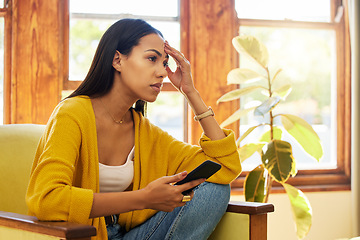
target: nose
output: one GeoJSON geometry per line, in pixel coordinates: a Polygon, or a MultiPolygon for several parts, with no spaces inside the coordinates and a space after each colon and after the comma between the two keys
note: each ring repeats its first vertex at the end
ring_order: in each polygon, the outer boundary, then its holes
{"type": "Polygon", "coordinates": [[[156,73],[157,77],[158,77],[163,79],[167,77],[168,75],[168,74],[164,66],[162,64],[158,67],[157,71],[157,75],[156,73]]]}

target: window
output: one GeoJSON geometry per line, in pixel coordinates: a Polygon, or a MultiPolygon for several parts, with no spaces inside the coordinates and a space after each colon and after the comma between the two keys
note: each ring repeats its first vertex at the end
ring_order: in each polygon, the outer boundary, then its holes
{"type": "MultiPolygon", "coordinates": [[[[180,0],[129,1],[117,0],[92,1],[88,0],[34,1],[18,0],[19,4],[24,7],[11,9],[11,1],[5,0],[0,3],[9,2],[9,6],[0,5],[0,49],[5,49],[5,61],[1,53],[0,60],[8,65],[0,68],[0,75],[4,76],[0,88],[5,85],[5,123],[45,123],[59,99],[59,90],[72,91],[79,85],[88,69],[98,40],[109,24],[122,17],[140,17],[146,19],[163,32],[165,36],[174,46],[179,47],[181,38],[182,51],[192,64],[192,71],[196,88],[200,91],[205,102],[214,108],[217,119],[220,123],[238,108],[238,102],[216,104],[216,99],[236,86],[226,86],[226,76],[229,71],[237,66],[238,58],[231,44],[231,38],[240,33],[256,35],[267,45],[270,51],[271,63],[277,63],[283,68],[282,77],[287,76],[300,87],[314,87],[315,95],[310,91],[302,91],[313,94],[304,96],[308,99],[315,97],[317,115],[311,115],[311,123],[322,133],[331,137],[326,139],[331,149],[324,149],[330,157],[324,156],[322,163],[309,166],[304,162],[296,178],[289,184],[307,186],[313,190],[343,189],[349,189],[350,183],[350,77],[350,64],[347,25],[347,1],[335,0],[299,1],[261,0],[202,1],[180,0]],[[300,41],[299,33],[302,39],[298,49],[290,48],[286,49],[307,51],[314,45],[321,46],[307,56],[306,77],[304,71],[297,68],[297,62],[281,62],[285,58],[278,48],[289,42],[300,41]],[[38,69],[48,70],[64,61],[64,65],[51,75],[51,85],[49,81],[49,76],[38,69]],[[25,56],[26,63],[34,63],[32,67],[31,78],[26,78],[29,74],[28,65],[16,64],[22,61],[25,56]],[[39,48],[38,40],[50,47],[56,41],[60,42],[55,51],[49,47],[39,48]],[[54,31],[41,31],[41,38],[33,38],[34,34],[45,27],[54,31]],[[28,49],[42,50],[42,54],[21,51],[24,46],[28,49]],[[317,78],[308,86],[300,81],[308,81],[311,74],[317,78]],[[325,57],[324,61],[310,61],[313,55],[325,57]],[[38,3],[41,8],[37,8],[33,11],[28,11],[38,3]],[[312,64],[318,67],[312,69],[311,73],[307,71],[312,64]],[[16,25],[11,26],[11,19],[17,19],[16,25]],[[43,98],[51,99],[51,103],[44,103],[43,98]],[[321,185],[321,188],[313,189],[313,184],[321,185]],[[53,60],[44,61],[44,54],[53,60]],[[297,72],[301,72],[305,76],[299,78],[297,72]],[[306,39],[306,35],[313,35],[311,40],[306,39]],[[315,87],[321,87],[321,92],[315,91],[315,87]],[[153,8],[145,7],[150,1],[153,8]],[[291,39],[282,44],[283,39],[291,39]],[[344,12],[340,4],[344,3],[344,12]],[[33,94],[34,88],[39,94],[33,94]],[[302,12],[303,6],[308,7],[302,12]]],[[[202,132],[201,127],[193,121],[191,111],[184,111],[185,99],[167,82],[157,101],[161,106],[149,106],[149,118],[161,122],[160,127],[171,130],[174,136],[187,130],[188,136],[181,134],[185,141],[196,144],[202,132]],[[181,116],[173,119],[170,113],[166,124],[163,114],[175,112],[181,116]],[[187,126],[182,122],[186,119],[187,126]]],[[[234,188],[242,187],[242,176],[233,184],[234,188]]],[[[299,102],[294,90],[291,96],[293,102],[299,102]]],[[[241,104],[249,104],[246,99],[242,99],[241,104]]],[[[240,126],[250,124],[244,120],[240,126]]],[[[243,67],[246,62],[240,59],[240,63],[243,67]]],[[[234,125],[233,130],[238,131],[238,127],[234,125]]],[[[1,96],[0,107],[4,104],[1,96]]]]}
{"type": "MultiPolygon", "coordinates": [[[[297,144],[293,144],[293,154],[297,162],[298,173],[297,177],[289,180],[298,185],[331,185],[337,189],[349,189],[350,178],[349,173],[349,131],[350,121],[346,117],[350,110],[345,107],[350,101],[350,94],[344,95],[350,79],[344,72],[346,57],[345,52],[346,40],[344,31],[343,8],[337,0],[299,1],[275,0],[271,1],[259,0],[254,1],[236,0],[235,5],[239,20],[238,34],[251,35],[256,37],[265,44],[269,51],[269,68],[272,75],[280,68],[279,82],[287,81],[292,84],[293,89],[286,102],[276,108],[277,112],[294,114],[301,117],[311,124],[321,139],[325,155],[319,163],[309,158],[300,148],[297,144]],[[306,178],[311,175],[312,179],[306,178]]],[[[250,126],[255,126],[257,121],[264,121],[248,115],[248,119],[241,119],[240,134],[244,133],[250,126]]],[[[241,106],[250,106],[256,100],[261,99],[261,95],[249,94],[241,99],[241,106]]],[[[253,169],[260,161],[259,157],[254,155],[251,160],[246,160],[243,165],[246,171],[253,169]]],[[[240,56],[239,63],[241,68],[249,68],[257,71],[257,67],[246,59],[240,56]]],[[[252,141],[260,137],[254,131],[242,144],[252,141]]],[[[243,182],[240,181],[236,184],[240,187],[243,182]]],[[[290,135],[286,140],[292,142],[290,135]]]]}
{"type": "MultiPolygon", "coordinates": [[[[105,0],[100,4],[95,0],[91,1],[87,0],[70,0],[69,44],[69,78],[64,81],[64,90],[68,90],[62,95],[67,95],[69,91],[76,88],[84,78],[91,64],[92,59],[99,41],[102,35],[109,26],[116,21],[123,18],[141,18],[147,21],[153,26],[161,31],[164,36],[172,45],[178,49],[180,48],[180,31],[179,4],[178,0],[158,0],[154,1],[140,0],[133,1],[105,0]]],[[[165,79],[162,93],[159,96],[157,101],[148,104],[148,118],[156,125],[167,131],[175,137],[181,140],[185,139],[185,125],[183,120],[185,116],[183,96],[172,86],[168,79],[165,79]]],[[[176,65],[174,61],[171,58],[169,64],[173,70],[176,65]]]]}

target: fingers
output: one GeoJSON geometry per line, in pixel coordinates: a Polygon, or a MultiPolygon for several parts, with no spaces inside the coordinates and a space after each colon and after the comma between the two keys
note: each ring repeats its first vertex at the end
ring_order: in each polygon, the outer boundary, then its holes
{"type": "Polygon", "coordinates": [[[168,212],[170,212],[177,207],[185,206],[186,202],[191,201],[194,195],[192,191],[186,196],[183,195],[182,192],[193,188],[205,181],[205,179],[194,180],[190,182],[179,185],[174,185],[172,184],[183,180],[187,176],[187,172],[186,171],[170,176],[166,176],[153,181],[154,182],[149,183],[147,187],[143,190],[145,194],[146,204],[145,208],[148,208],[168,212]]]}
{"type": "Polygon", "coordinates": [[[176,186],[178,191],[183,192],[187,190],[191,189],[199,185],[204,182],[205,182],[206,178],[202,178],[195,180],[179,185],[174,185],[175,183],[180,181],[184,179],[187,175],[187,172],[185,171],[171,176],[162,177],[164,178],[164,183],[167,183],[173,186],[176,186]]]}
{"type": "Polygon", "coordinates": [[[173,184],[182,180],[187,176],[187,172],[185,171],[180,173],[170,176],[166,176],[161,179],[163,179],[163,183],[169,184],[176,187],[176,190],[179,192],[183,192],[190,189],[194,188],[204,182],[207,179],[203,178],[195,180],[179,185],[175,185],[173,184]]]}
{"type": "Polygon", "coordinates": [[[187,175],[187,172],[186,171],[170,176],[163,177],[164,181],[164,183],[170,184],[173,183],[183,180],[187,175]]]}
{"type": "Polygon", "coordinates": [[[165,70],[166,70],[169,77],[170,79],[171,77],[174,73],[170,68],[169,66],[166,66],[165,70]]]}
{"type": "Polygon", "coordinates": [[[175,49],[176,48],[171,47],[167,41],[165,41],[165,45],[164,49],[166,53],[173,57],[178,66],[183,66],[181,67],[189,66],[189,62],[182,53],[175,49]]]}
{"type": "Polygon", "coordinates": [[[176,185],[177,188],[182,192],[186,191],[187,190],[191,189],[199,185],[204,182],[205,182],[206,179],[199,179],[195,180],[185,183],[181,185],[176,185]]]}

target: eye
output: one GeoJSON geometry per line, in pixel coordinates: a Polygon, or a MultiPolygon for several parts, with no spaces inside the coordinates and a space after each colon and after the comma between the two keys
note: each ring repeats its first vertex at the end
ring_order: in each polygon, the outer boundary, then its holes
{"type": "Polygon", "coordinates": [[[147,59],[151,60],[149,61],[156,62],[157,58],[156,56],[152,56],[147,59]]]}
{"type": "Polygon", "coordinates": [[[166,68],[169,64],[166,60],[163,64],[165,68],[166,68]]]}

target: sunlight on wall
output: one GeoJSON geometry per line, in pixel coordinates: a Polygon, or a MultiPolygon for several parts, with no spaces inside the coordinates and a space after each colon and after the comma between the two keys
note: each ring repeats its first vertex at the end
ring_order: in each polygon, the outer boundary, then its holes
{"type": "MultiPolygon", "coordinates": [[[[313,212],[313,223],[309,233],[305,239],[306,240],[331,240],[348,239],[352,237],[351,216],[351,191],[343,191],[341,192],[307,192],[306,194],[312,206],[313,212]]],[[[287,195],[275,193],[269,195],[269,203],[274,204],[275,210],[273,213],[268,214],[268,240],[297,240],[295,232],[295,224],[292,217],[292,210],[287,195]]],[[[232,201],[244,201],[244,195],[234,195],[230,197],[232,201]]]]}

